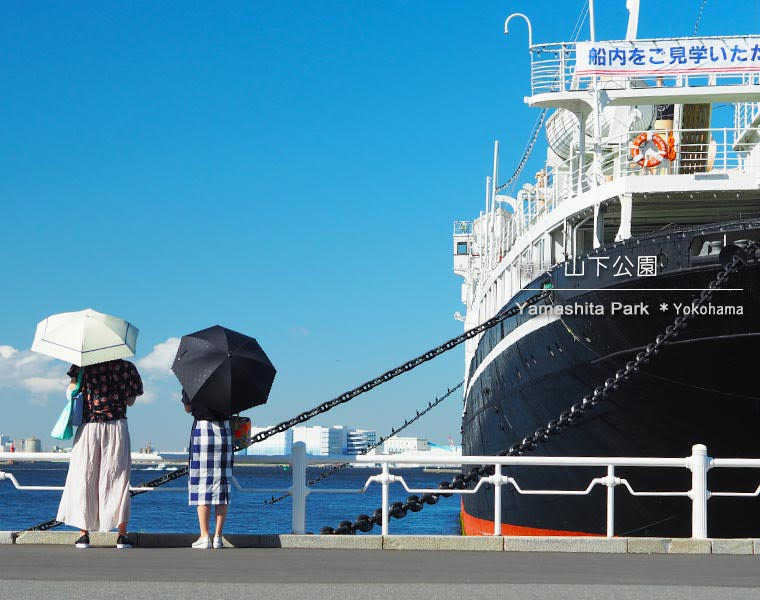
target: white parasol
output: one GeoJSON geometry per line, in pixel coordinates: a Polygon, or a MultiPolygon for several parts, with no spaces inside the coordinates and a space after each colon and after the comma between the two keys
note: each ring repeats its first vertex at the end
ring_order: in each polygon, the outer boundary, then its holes
{"type": "Polygon", "coordinates": [[[45,319],[38,324],[31,350],[45,355],[72,363],[79,366],[85,366],[131,356],[135,354],[138,329],[128,322],[120,318],[98,312],[92,309],[87,309],[80,311],[55,314],[45,319]]]}

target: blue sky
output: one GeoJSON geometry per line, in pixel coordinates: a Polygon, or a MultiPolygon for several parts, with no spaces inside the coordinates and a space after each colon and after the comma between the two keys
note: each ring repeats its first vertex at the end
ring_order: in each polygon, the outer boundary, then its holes
{"type": "MultiPolygon", "coordinates": [[[[129,413],[134,447],[150,440],[163,450],[184,446],[190,422],[177,404],[178,383],[165,372],[166,340],[218,323],[255,336],[279,370],[268,404],[251,412],[256,424],[271,424],[335,396],[458,333],[459,281],[451,272],[451,221],[478,215],[494,138],[502,140],[502,175],[512,173],[538,112],[521,103],[529,84],[526,29],[519,21],[505,38],[503,19],[516,10],[532,16],[535,42],[567,40],[583,3],[534,2],[323,2],[1,3],[0,52],[5,92],[0,97],[0,157],[3,258],[0,264],[0,432],[17,437],[34,434],[51,446],[48,434],[64,399],[56,384],[67,365],[28,355],[36,323],[48,314],[90,307],[129,319],[141,329],[137,361],[142,361],[149,397],[129,413]]],[[[314,421],[388,430],[463,377],[461,348],[314,421]]],[[[755,1],[707,1],[700,34],[753,33],[760,23],[760,7],[755,1]]],[[[642,6],[639,36],[690,35],[700,2],[694,1],[642,6]]],[[[459,396],[439,407],[410,432],[442,442],[450,435],[459,440],[459,396]]],[[[618,39],[624,35],[626,15],[622,1],[598,3],[597,38],[618,39]]],[[[535,172],[544,149],[542,144],[525,173],[535,172]]]]}

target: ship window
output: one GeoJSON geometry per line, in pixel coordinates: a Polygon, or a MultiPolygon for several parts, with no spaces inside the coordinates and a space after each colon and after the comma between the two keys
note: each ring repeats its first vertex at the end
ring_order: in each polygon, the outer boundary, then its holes
{"type": "Polygon", "coordinates": [[[467,242],[457,242],[456,249],[457,256],[458,255],[465,255],[468,253],[467,242]]]}

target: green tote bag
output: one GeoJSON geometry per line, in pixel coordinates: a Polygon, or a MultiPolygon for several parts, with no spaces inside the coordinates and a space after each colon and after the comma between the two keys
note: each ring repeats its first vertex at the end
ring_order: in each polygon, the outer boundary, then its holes
{"type": "Polygon", "coordinates": [[[79,396],[78,401],[82,402],[81,392],[83,372],[85,368],[80,368],[76,386],[68,396],[68,400],[50,434],[54,439],[66,440],[72,438],[74,429],[73,430],[72,419],[74,412],[74,405],[77,400],[77,396],[79,396]]]}

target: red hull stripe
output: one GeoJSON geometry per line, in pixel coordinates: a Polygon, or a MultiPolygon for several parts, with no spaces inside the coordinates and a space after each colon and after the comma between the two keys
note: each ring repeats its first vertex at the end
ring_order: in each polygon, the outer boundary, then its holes
{"type": "MultiPolygon", "coordinates": [[[[501,530],[501,535],[524,536],[595,536],[600,535],[590,533],[565,530],[560,530],[537,528],[507,524],[502,523],[501,530]]],[[[482,519],[470,515],[466,512],[462,501],[460,511],[464,535],[471,536],[493,535],[494,525],[493,521],[482,519]]]]}

